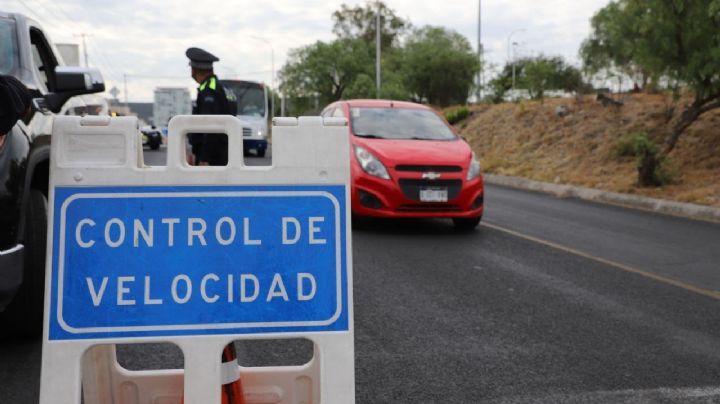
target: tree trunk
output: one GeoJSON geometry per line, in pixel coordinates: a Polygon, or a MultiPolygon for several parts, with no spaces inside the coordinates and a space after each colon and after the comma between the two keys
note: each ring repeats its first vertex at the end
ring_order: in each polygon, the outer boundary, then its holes
{"type": "Polygon", "coordinates": [[[667,137],[666,136],[664,154],[667,155],[673,150],[682,134],[691,124],[695,122],[704,111],[703,110],[701,101],[696,100],[693,104],[683,111],[679,119],[675,124],[667,137]]]}
{"type": "Polygon", "coordinates": [[[654,187],[660,185],[655,171],[658,169],[658,155],[650,153],[645,153],[640,159],[638,166],[638,186],[643,187],[654,187]]]}

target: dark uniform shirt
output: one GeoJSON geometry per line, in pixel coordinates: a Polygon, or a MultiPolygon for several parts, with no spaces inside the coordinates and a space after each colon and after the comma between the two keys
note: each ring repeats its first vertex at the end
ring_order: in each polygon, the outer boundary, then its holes
{"type": "MultiPolygon", "coordinates": [[[[198,92],[197,99],[192,111],[193,115],[231,115],[230,107],[224,89],[215,75],[211,75],[206,80],[202,82],[198,88],[198,92]]],[[[206,162],[210,165],[227,165],[228,157],[228,142],[227,137],[220,134],[190,134],[190,142],[197,165],[201,162],[206,162]]]]}

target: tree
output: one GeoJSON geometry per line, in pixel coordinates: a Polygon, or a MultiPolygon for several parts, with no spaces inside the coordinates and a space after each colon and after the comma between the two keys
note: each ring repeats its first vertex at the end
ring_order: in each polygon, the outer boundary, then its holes
{"type": "MultiPolygon", "coordinates": [[[[543,99],[547,90],[561,90],[569,92],[585,92],[590,86],[583,81],[581,72],[576,68],[566,63],[561,56],[542,56],[522,58],[514,62],[516,88],[527,90],[532,99],[543,99]]],[[[493,96],[493,101],[500,102],[504,99],[505,94],[512,88],[513,64],[509,63],[504,68],[502,72],[489,83],[493,96]]]]}
{"type": "MultiPolygon", "coordinates": [[[[694,93],[693,101],[675,118],[670,121],[666,129],[664,147],[659,160],[673,150],[684,131],[704,113],[720,107],[720,4],[719,0],[616,0],[598,12],[594,18],[593,30],[588,41],[602,39],[605,48],[624,47],[628,52],[628,59],[645,71],[652,77],[663,77],[673,82],[682,83],[694,93]],[[607,32],[632,32],[633,37],[630,45],[607,32]]],[[[599,60],[600,65],[608,66],[616,62],[609,55],[605,60],[599,60]]],[[[653,185],[652,178],[639,178],[640,185],[653,185]]],[[[640,172],[654,172],[654,167],[646,167],[640,172]]],[[[649,159],[649,165],[657,159],[649,159]]]]}
{"type": "Polygon", "coordinates": [[[361,39],[371,46],[374,53],[376,39],[376,19],[379,3],[381,32],[381,49],[384,50],[389,48],[395,44],[398,37],[407,31],[411,26],[409,22],[397,16],[393,10],[389,8],[382,2],[377,3],[368,1],[364,7],[358,6],[352,8],[344,4],[342,5],[340,10],[334,12],[332,16],[334,23],[333,31],[339,38],[354,39],[361,39]]]}
{"type": "Polygon", "coordinates": [[[606,72],[608,76],[627,76],[642,82],[642,87],[646,86],[650,78],[647,72],[638,63],[635,57],[638,44],[637,39],[640,35],[639,27],[633,24],[633,19],[640,17],[632,14],[619,3],[611,3],[606,7],[602,9],[592,17],[591,24],[593,31],[592,35],[583,42],[580,49],[580,55],[586,71],[591,74],[596,74],[602,71],[606,72]]]}
{"type": "Polygon", "coordinates": [[[319,41],[312,45],[292,50],[286,63],[280,71],[279,76],[282,83],[281,88],[284,93],[296,96],[307,96],[319,93],[321,103],[329,103],[341,99],[348,88],[362,75],[368,76],[373,74],[373,64],[369,57],[367,45],[364,41],[356,39],[339,39],[328,43],[319,41]]]}
{"type": "Polygon", "coordinates": [[[474,79],[479,69],[479,62],[477,56],[466,38],[456,32],[438,27],[427,26],[414,32],[406,40],[405,46],[398,56],[400,69],[405,87],[416,101],[444,106],[452,104],[465,103],[473,86],[474,79]]]}

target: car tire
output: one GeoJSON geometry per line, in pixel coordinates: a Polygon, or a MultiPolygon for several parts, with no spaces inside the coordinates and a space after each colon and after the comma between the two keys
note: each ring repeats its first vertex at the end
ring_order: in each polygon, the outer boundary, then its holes
{"type": "Polygon", "coordinates": [[[476,216],[478,217],[466,218],[452,218],[453,222],[456,228],[461,231],[472,231],[481,223],[482,216],[476,216]]]}
{"type": "Polygon", "coordinates": [[[22,338],[28,338],[37,337],[42,333],[45,289],[45,267],[47,228],[47,200],[44,194],[34,188],[30,193],[25,215],[24,260],[23,281],[16,295],[0,317],[0,329],[3,337],[22,338]]]}
{"type": "Polygon", "coordinates": [[[155,151],[160,149],[161,142],[157,141],[150,143],[150,148],[155,151]]]}
{"type": "Polygon", "coordinates": [[[258,149],[257,152],[257,157],[261,158],[265,157],[266,151],[265,149],[258,149]]]}

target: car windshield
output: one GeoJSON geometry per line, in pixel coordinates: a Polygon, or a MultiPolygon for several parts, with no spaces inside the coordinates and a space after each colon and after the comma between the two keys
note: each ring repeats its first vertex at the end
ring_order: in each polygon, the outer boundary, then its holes
{"type": "Polygon", "coordinates": [[[391,108],[351,108],[351,120],[353,132],[356,136],[386,139],[446,140],[452,140],[457,137],[448,126],[432,111],[423,109],[391,108]]]}
{"type": "Polygon", "coordinates": [[[16,40],[15,25],[11,20],[0,18],[0,74],[7,75],[15,75],[18,67],[18,52],[16,44],[16,40]]]}
{"type": "Polygon", "coordinates": [[[266,101],[265,90],[262,84],[252,82],[236,81],[223,81],[223,85],[226,91],[229,100],[235,100],[237,103],[237,115],[242,116],[265,117],[266,111],[266,101]]]}

